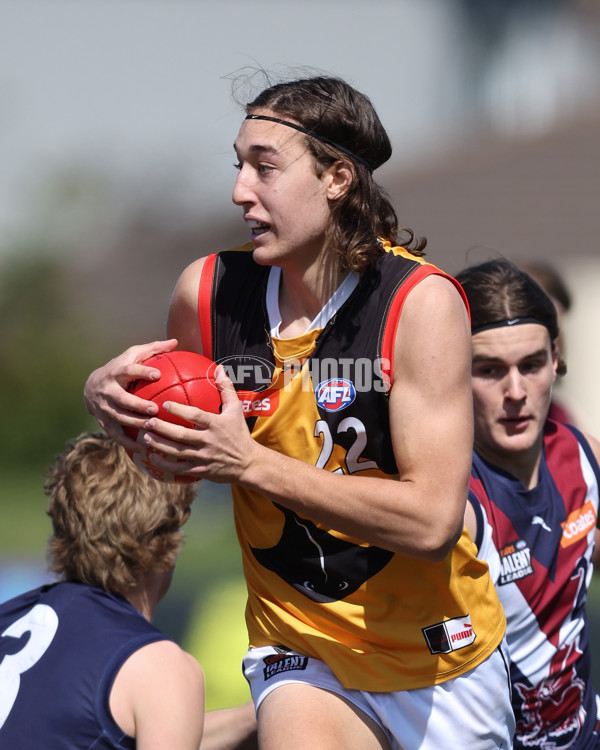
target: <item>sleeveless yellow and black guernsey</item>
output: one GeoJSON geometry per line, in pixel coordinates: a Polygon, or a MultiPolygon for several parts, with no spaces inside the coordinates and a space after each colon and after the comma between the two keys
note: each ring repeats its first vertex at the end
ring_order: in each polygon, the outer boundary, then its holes
{"type": "MultiPolygon", "coordinates": [[[[500,643],[505,627],[504,615],[484,563],[476,558],[476,550],[466,533],[443,562],[433,563],[392,553],[316,524],[259,494],[233,486],[234,514],[248,589],[246,616],[250,646],[279,645],[325,661],[345,687],[370,691],[389,691],[430,686],[464,673],[484,660],[500,643]]],[[[266,290],[270,268],[254,264],[250,245],[209,256],[200,285],[200,316],[205,352],[224,365],[234,380],[254,439],[267,447],[332,472],[398,479],[390,438],[388,399],[394,336],[403,301],[413,286],[430,273],[445,274],[402,249],[383,244],[385,251],[325,326],[291,339],[271,338],[266,306],[266,290]]]]}

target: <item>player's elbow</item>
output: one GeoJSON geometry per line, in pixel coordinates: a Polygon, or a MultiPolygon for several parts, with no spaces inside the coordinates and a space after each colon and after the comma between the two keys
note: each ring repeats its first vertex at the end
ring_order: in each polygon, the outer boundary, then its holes
{"type": "Polygon", "coordinates": [[[432,524],[428,534],[424,535],[421,541],[420,552],[419,557],[429,562],[440,562],[448,556],[457,543],[462,533],[463,525],[462,520],[458,523],[437,525],[432,524]]]}
{"type": "Polygon", "coordinates": [[[456,545],[462,533],[462,528],[450,538],[445,540],[430,551],[427,559],[431,562],[440,562],[448,556],[456,545]]]}
{"type": "Polygon", "coordinates": [[[465,481],[457,482],[455,486],[445,494],[443,499],[438,497],[435,506],[430,506],[429,522],[426,536],[425,559],[432,562],[440,562],[448,556],[459,541],[464,528],[464,521],[468,490],[468,473],[465,481]]]}

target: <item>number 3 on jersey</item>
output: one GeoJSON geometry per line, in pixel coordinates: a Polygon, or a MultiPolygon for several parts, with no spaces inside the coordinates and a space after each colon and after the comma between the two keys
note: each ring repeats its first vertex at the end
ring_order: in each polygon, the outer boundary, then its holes
{"type": "MultiPolygon", "coordinates": [[[[21,648],[14,653],[5,653],[4,657],[0,663],[0,728],[3,726],[16,700],[20,685],[20,675],[32,667],[43,655],[51,644],[58,627],[58,616],[52,608],[43,604],[37,604],[28,613],[11,624],[0,636],[0,644],[4,638],[12,638],[19,639],[29,632],[29,637],[21,648]]],[[[4,650],[0,648],[0,655],[4,650]]]]}

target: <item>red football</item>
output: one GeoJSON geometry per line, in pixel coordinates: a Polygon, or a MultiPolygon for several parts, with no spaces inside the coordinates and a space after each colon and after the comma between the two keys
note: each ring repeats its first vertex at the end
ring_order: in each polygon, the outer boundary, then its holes
{"type": "MultiPolygon", "coordinates": [[[[132,382],[128,390],[140,397],[155,402],[159,408],[157,417],[163,420],[193,428],[193,424],[164,410],[163,405],[165,401],[173,401],[192,406],[218,414],[221,404],[220,393],[214,382],[214,373],[215,363],[205,356],[192,352],[176,350],[171,352],[156,355],[144,361],[144,365],[154,367],[162,373],[157,381],[137,380],[132,382]]],[[[144,454],[127,452],[138,467],[158,480],[171,483],[189,483],[197,480],[184,476],[163,472],[149,461],[150,453],[157,452],[149,448],[144,454]]],[[[145,446],[143,439],[144,431],[126,427],[128,435],[145,446]]]]}

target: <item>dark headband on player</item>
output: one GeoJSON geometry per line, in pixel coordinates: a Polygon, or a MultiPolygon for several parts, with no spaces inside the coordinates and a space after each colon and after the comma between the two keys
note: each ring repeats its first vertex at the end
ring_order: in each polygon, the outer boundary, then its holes
{"type": "Polygon", "coordinates": [[[338,150],[360,163],[372,174],[374,168],[362,158],[350,150],[338,144],[324,136],[318,134],[313,131],[286,120],[270,116],[253,114],[248,114],[245,119],[262,120],[271,121],[294,129],[305,134],[338,150]]]}
{"type": "Polygon", "coordinates": [[[503,327],[510,327],[525,324],[536,324],[545,327],[550,331],[547,325],[538,319],[531,317],[517,317],[515,318],[511,318],[494,321],[472,329],[472,335],[488,330],[503,327]]]}

